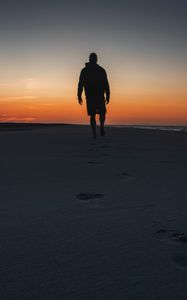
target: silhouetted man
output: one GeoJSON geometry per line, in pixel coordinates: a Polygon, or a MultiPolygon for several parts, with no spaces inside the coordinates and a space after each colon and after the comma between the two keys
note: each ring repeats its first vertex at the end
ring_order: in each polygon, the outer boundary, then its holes
{"type": "Polygon", "coordinates": [[[86,97],[87,111],[90,118],[90,124],[92,129],[93,137],[96,138],[96,114],[99,114],[100,126],[100,132],[101,136],[105,135],[104,127],[106,111],[105,103],[108,104],[110,99],[110,90],[106,72],[102,67],[97,64],[97,56],[95,53],[91,53],[89,57],[89,62],[85,64],[85,68],[82,69],[80,75],[78,86],[78,99],[80,106],[83,103],[82,96],[83,87],[85,92],[86,97]]]}

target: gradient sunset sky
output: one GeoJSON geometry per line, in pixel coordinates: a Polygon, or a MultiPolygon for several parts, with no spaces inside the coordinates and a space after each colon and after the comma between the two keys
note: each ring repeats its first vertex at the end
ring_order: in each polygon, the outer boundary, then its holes
{"type": "Polygon", "coordinates": [[[111,102],[108,106],[108,112],[107,119],[109,124],[180,124],[187,125],[187,0],[161,0],[154,1],[136,0],[96,1],[32,0],[7,0],[0,3],[0,122],[11,122],[9,121],[88,123],[85,102],[82,108],[77,101],[77,83],[80,72],[88,58],[90,52],[96,52],[98,56],[98,63],[106,69],[111,89],[111,102]]]}

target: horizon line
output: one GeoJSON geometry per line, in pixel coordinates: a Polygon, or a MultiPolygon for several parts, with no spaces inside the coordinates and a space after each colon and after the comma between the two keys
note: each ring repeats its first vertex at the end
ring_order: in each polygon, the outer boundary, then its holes
{"type": "MultiPolygon", "coordinates": [[[[85,126],[89,126],[89,124],[85,123],[72,123],[54,122],[14,122],[10,122],[0,121],[0,125],[74,125],[74,126],[78,125],[85,126]]],[[[135,123],[131,124],[127,123],[121,124],[111,123],[113,124],[106,124],[106,126],[143,126],[152,127],[157,126],[172,127],[172,126],[176,127],[187,126],[187,124],[146,124],[142,123],[138,124],[135,123]]]]}

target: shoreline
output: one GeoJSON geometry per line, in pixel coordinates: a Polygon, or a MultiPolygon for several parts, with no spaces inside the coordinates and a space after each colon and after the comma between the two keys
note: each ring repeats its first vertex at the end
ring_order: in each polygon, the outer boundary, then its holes
{"type": "MultiPolygon", "coordinates": [[[[69,126],[79,126],[88,127],[91,125],[87,124],[81,124],[61,123],[35,123],[15,122],[0,122],[0,132],[3,131],[11,131],[24,130],[28,130],[46,128],[51,128],[69,126]]],[[[138,129],[166,131],[179,132],[183,133],[187,133],[187,125],[130,125],[106,124],[105,127],[108,128],[113,128],[122,129],[120,128],[129,129],[138,129]]],[[[99,124],[96,125],[99,126],[99,124]]]]}

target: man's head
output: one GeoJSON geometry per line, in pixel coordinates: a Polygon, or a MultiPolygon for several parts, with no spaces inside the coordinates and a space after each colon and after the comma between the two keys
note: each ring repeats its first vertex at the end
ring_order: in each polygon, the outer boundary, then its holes
{"type": "Polygon", "coordinates": [[[89,62],[92,63],[97,63],[97,54],[95,53],[91,53],[89,56],[89,62]]]}

